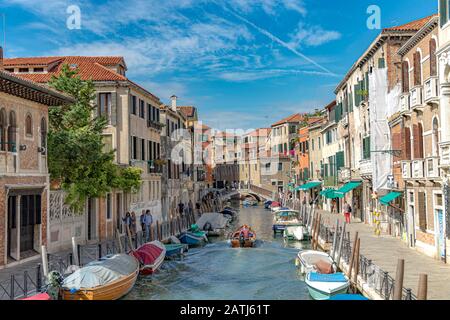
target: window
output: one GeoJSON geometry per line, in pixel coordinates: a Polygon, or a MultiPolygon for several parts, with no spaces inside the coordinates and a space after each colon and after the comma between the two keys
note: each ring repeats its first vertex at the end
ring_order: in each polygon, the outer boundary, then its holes
{"type": "Polygon", "coordinates": [[[439,123],[437,118],[433,118],[432,129],[433,149],[432,147],[433,155],[435,156],[439,156],[439,145],[440,141],[439,134],[439,123]]]}
{"type": "Polygon", "coordinates": [[[371,154],[370,143],[370,136],[368,137],[363,138],[363,157],[361,157],[365,160],[370,159],[371,154]]]}
{"type": "MultiPolygon", "coordinates": [[[[41,133],[41,147],[43,148],[47,148],[47,130],[46,119],[44,118],[42,118],[41,121],[40,129],[41,133]]],[[[45,149],[43,153],[45,154],[45,149]]]]}
{"type": "Polygon", "coordinates": [[[137,113],[137,100],[136,96],[133,96],[132,94],[131,99],[131,113],[134,115],[138,114],[137,113]]]}
{"type": "Polygon", "coordinates": [[[19,73],[25,73],[29,72],[29,68],[19,68],[19,73]]]}
{"type": "Polygon", "coordinates": [[[103,145],[104,143],[103,150],[106,154],[107,153],[111,152],[113,149],[112,135],[104,135],[103,138],[103,145]]]}
{"type": "Polygon", "coordinates": [[[44,68],[34,68],[34,72],[37,73],[43,73],[44,72],[44,68]]]}
{"type": "Polygon", "coordinates": [[[321,148],[321,139],[322,138],[318,137],[318,147],[319,151],[321,148]]]}
{"type": "Polygon", "coordinates": [[[435,39],[431,39],[429,43],[430,58],[429,63],[430,61],[430,76],[437,76],[437,67],[436,48],[437,46],[436,41],[435,39]]]}
{"type": "Polygon", "coordinates": [[[138,158],[137,155],[137,147],[138,149],[137,141],[137,137],[132,137],[132,143],[131,148],[132,146],[132,153],[131,151],[132,157],[132,159],[135,160],[138,158]]]}
{"type": "Polygon", "coordinates": [[[421,60],[421,56],[420,52],[415,52],[414,55],[414,84],[415,86],[423,84],[422,83],[422,76],[421,78],[422,71],[421,60]]]}
{"type": "Polygon", "coordinates": [[[110,193],[108,193],[106,197],[106,217],[109,221],[111,219],[112,215],[112,197],[110,193]]]}
{"type": "Polygon", "coordinates": [[[14,73],[14,68],[5,68],[5,71],[9,72],[14,73]]]}
{"type": "Polygon", "coordinates": [[[425,192],[418,192],[418,205],[419,223],[419,227],[421,231],[426,232],[427,226],[427,213],[426,200],[426,196],[425,192]]]}
{"type": "Polygon", "coordinates": [[[403,93],[408,93],[409,91],[409,65],[408,61],[403,61],[402,64],[402,87],[403,93]]]}
{"type": "Polygon", "coordinates": [[[449,5],[450,1],[448,0],[439,0],[439,5],[440,23],[441,27],[443,27],[449,20],[449,5]]]}
{"type": "Polygon", "coordinates": [[[282,171],[283,169],[283,164],[282,163],[278,163],[278,171],[282,171]]]}
{"type": "Polygon", "coordinates": [[[25,126],[25,131],[27,136],[32,136],[33,134],[33,129],[32,118],[30,114],[28,114],[26,115],[25,126]]]}
{"type": "Polygon", "coordinates": [[[99,96],[99,101],[98,112],[99,116],[102,116],[109,120],[110,120],[111,108],[111,93],[100,93],[99,96]]]}
{"type": "Polygon", "coordinates": [[[385,59],[383,58],[379,58],[378,61],[378,68],[380,69],[384,69],[385,67],[385,59]]]}
{"type": "Polygon", "coordinates": [[[145,139],[141,139],[141,160],[144,161],[146,160],[145,149],[145,139]]]}
{"type": "Polygon", "coordinates": [[[413,125],[413,141],[414,159],[423,159],[424,155],[423,140],[423,128],[421,123],[419,123],[413,125]]]}
{"type": "Polygon", "coordinates": [[[145,119],[145,102],[143,100],[139,100],[139,116],[144,119],[145,119]]]}

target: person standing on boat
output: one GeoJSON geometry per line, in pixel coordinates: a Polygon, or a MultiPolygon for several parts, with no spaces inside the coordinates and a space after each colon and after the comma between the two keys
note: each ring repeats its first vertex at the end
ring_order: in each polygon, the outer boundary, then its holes
{"type": "Polygon", "coordinates": [[[350,218],[352,209],[350,205],[346,202],[345,201],[344,208],[344,214],[346,223],[350,224],[350,218]]]}
{"type": "Polygon", "coordinates": [[[144,221],[146,233],[146,242],[149,242],[150,240],[150,229],[153,222],[153,218],[151,214],[150,210],[147,210],[146,212],[144,221]]]}

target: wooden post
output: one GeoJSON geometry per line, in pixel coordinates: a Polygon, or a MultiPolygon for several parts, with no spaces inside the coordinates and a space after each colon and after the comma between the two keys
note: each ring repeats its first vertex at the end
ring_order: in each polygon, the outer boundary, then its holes
{"type": "Polygon", "coordinates": [[[344,222],[344,223],[340,237],[339,242],[338,255],[336,259],[336,264],[339,269],[339,267],[342,251],[343,245],[343,241],[345,236],[346,222],[344,222]]]}
{"type": "Polygon", "coordinates": [[[393,300],[402,300],[402,290],[403,286],[404,270],[404,259],[398,259],[396,274],[394,286],[394,289],[393,300]]]}
{"type": "Polygon", "coordinates": [[[128,241],[130,246],[130,249],[133,250],[133,246],[131,234],[130,229],[128,224],[126,227],[128,241]]]}
{"type": "Polygon", "coordinates": [[[348,277],[351,281],[351,279],[352,274],[353,266],[355,259],[356,247],[358,239],[358,232],[356,232],[355,235],[353,247],[352,254],[349,266],[348,275],[348,277]]]}
{"type": "Polygon", "coordinates": [[[153,227],[153,222],[152,222],[149,227],[149,237],[150,241],[153,241],[154,240],[153,227]]]}
{"type": "Polygon", "coordinates": [[[312,220],[311,231],[311,241],[312,249],[314,249],[315,234],[315,230],[317,222],[317,220],[314,216],[312,220]]]}
{"type": "Polygon", "coordinates": [[[72,246],[73,262],[75,265],[80,266],[80,259],[78,255],[76,239],[75,237],[72,237],[72,246]]]}
{"type": "Polygon", "coordinates": [[[156,238],[159,242],[160,238],[160,231],[159,224],[159,220],[157,220],[156,223],[156,238]]]}
{"type": "Polygon", "coordinates": [[[120,253],[121,253],[125,252],[123,251],[123,247],[121,241],[121,235],[119,229],[116,229],[116,230],[118,237],[118,242],[120,253]]]}
{"type": "Polygon", "coordinates": [[[355,266],[354,279],[355,287],[357,284],[357,277],[359,272],[360,254],[359,256],[360,248],[360,238],[358,238],[355,251],[355,266]]]}
{"type": "Polygon", "coordinates": [[[427,274],[420,274],[419,277],[419,282],[418,291],[417,300],[427,300],[427,278],[428,278],[427,274]]]}
{"type": "Polygon", "coordinates": [[[42,263],[44,276],[47,278],[48,274],[48,259],[47,250],[45,245],[42,245],[41,248],[42,263]]]}
{"type": "Polygon", "coordinates": [[[317,250],[318,248],[319,242],[319,238],[321,226],[321,215],[319,215],[318,221],[315,234],[315,238],[316,238],[314,243],[315,245],[315,249],[313,250],[317,250]]]}
{"type": "Polygon", "coordinates": [[[336,225],[335,232],[333,238],[332,250],[331,255],[332,260],[334,261],[336,252],[337,240],[338,231],[339,225],[339,219],[336,219],[336,225]]]}

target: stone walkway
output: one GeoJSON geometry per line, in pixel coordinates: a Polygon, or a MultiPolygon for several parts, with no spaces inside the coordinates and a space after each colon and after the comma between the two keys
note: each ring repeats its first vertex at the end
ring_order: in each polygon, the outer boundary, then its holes
{"type": "MultiPolygon", "coordinates": [[[[446,300],[450,299],[450,265],[439,261],[419,253],[413,249],[408,248],[407,244],[398,239],[388,235],[375,236],[373,227],[359,222],[353,222],[345,228],[349,232],[353,243],[355,232],[358,231],[361,240],[360,249],[361,254],[372,261],[382,269],[390,274],[395,279],[396,268],[398,259],[405,259],[404,283],[403,287],[412,289],[413,293],[417,293],[419,278],[419,274],[424,273],[428,275],[428,299],[433,300],[446,300]]],[[[324,224],[332,228],[336,226],[336,219],[340,219],[340,226],[342,226],[344,221],[343,215],[339,214],[332,214],[326,211],[318,210],[321,213],[324,224]]]]}

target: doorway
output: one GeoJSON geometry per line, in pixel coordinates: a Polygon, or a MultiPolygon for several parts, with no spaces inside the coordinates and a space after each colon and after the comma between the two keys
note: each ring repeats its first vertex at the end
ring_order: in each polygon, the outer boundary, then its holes
{"type": "Polygon", "coordinates": [[[41,195],[21,195],[20,200],[20,253],[34,250],[35,226],[41,224],[41,195]]]}
{"type": "Polygon", "coordinates": [[[96,239],[96,231],[95,233],[96,227],[96,200],[91,198],[88,200],[87,215],[87,239],[88,241],[96,239]]]}
{"type": "Polygon", "coordinates": [[[17,260],[16,254],[17,244],[17,196],[8,196],[8,221],[7,244],[7,256],[17,260]]]}

